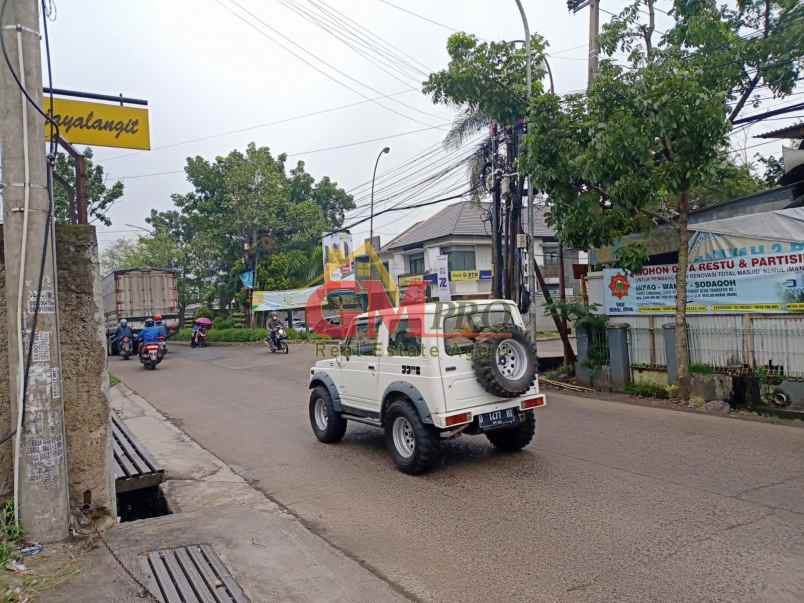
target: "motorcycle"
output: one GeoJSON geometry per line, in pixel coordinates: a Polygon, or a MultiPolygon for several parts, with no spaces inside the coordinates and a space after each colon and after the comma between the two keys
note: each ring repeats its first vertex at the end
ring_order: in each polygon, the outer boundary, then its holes
{"type": "Polygon", "coordinates": [[[200,347],[207,347],[207,334],[206,329],[200,328],[193,332],[191,340],[191,348],[200,347]]]}
{"type": "Polygon", "coordinates": [[[143,343],[140,348],[139,355],[140,360],[145,369],[154,370],[158,364],[162,361],[164,355],[162,352],[160,343],[143,343]]]}
{"type": "Polygon", "coordinates": [[[159,339],[159,345],[160,351],[163,356],[167,354],[168,350],[165,336],[160,336],[159,339]]]}
{"type": "Polygon", "coordinates": [[[121,341],[119,347],[119,351],[121,356],[123,360],[128,360],[132,352],[132,347],[130,339],[128,336],[124,336],[121,341]]]}
{"type": "Polygon", "coordinates": [[[275,332],[275,337],[272,337],[270,331],[264,341],[272,353],[280,352],[285,354],[289,354],[289,347],[287,341],[287,333],[283,327],[278,327],[275,332]]]}

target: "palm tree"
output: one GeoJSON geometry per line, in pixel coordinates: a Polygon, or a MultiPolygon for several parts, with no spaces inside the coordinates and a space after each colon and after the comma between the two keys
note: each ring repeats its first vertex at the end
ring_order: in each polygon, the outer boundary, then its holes
{"type": "MultiPolygon", "coordinates": [[[[492,119],[478,108],[471,106],[466,106],[455,118],[443,141],[443,146],[449,150],[457,150],[478,131],[492,124],[492,119]]],[[[472,199],[479,202],[485,190],[484,181],[487,169],[488,141],[484,140],[475,144],[474,152],[467,160],[467,176],[471,191],[472,199]]]]}

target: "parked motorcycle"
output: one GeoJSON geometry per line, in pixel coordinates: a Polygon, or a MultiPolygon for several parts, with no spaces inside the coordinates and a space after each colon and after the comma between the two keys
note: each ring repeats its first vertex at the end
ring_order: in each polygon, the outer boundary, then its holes
{"type": "Polygon", "coordinates": [[[128,336],[124,336],[121,341],[119,345],[119,352],[123,360],[128,360],[132,352],[132,343],[128,336]]]}
{"type": "Polygon", "coordinates": [[[154,370],[158,364],[162,361],[164,355],[162,352],[160,343],[144,343],[140,346],[139,357],[145,369],[154,370]]]}
{"type": "Polygon", "coordinates": [[[199,328],[193,332],[191,340],[191,348],[200,347],[207,347],[207,337],[208,337],[206,329],[202,328],[199,328]]]}
{"type": "Polygon", "coordinates": [[[274,338],[272,337],[270,331],[264,341],[272,353],[280,352],[285,354],[289,354],[289,347],[287,342],[288,338],[286,331],[282,326],[276,329],[274,338]]]}

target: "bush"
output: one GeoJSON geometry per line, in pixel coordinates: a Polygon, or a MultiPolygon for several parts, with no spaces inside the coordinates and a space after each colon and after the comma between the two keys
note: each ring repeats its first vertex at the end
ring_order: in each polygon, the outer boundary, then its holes
{"type": "Polygon", "coordinates": [[[213,320],[213,326],[215,329],[222,330],[235,328],[234,321],[230,318],[219,317],[213,320]]]}
{"type": "Polygon", "coordinates": [[[196,311],[194,317],[195,319],[203,317],[211,319],[214,317],[214,312],[209,308],[205,306],[200,306],[196,311]]]}
{"type": "Polygon", "coordinates": [[[714,373],[713,367],[705,364],[699,363],[691,363],[689,366],[689,373],[695,374],[710,375],[714,373]]]}
{"type": "Polygon", "coordinates": [[[16,555],[17,547],[23,538],[23,531],[20,525],[16,522],[14,510],[13,500],[9,499],[0,506],[0,568],[5,568],[7,562],[16,555]]]}
{"type": "MultiPolygon", "coordinates": [[[[219,342],[254,342],[261,341],[266,338],[267,333],[266,329],[260,328],[251,329],[247,328],[227,328],[223,329],[213,328],[208,331],[208,342],[212,343],[219,342]]],[[[190,341],[192,336],[192,328],[186,328],[181,330],[172,338],[178,341],[190,341]]]]}
{"type": "Polygon", "coordinates": [[[669,398],[669,394],[666,386],[659,385],[654,383],[642,381],[639,381],[625,385],[625,393],[641,397],[649,397],[665,399],[669,398]]]}

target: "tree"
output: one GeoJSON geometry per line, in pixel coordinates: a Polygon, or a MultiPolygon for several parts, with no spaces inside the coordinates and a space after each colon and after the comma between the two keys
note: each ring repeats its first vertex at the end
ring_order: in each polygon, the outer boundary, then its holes
{"type": "MultiPolygon", "coordinates": [[[[676,24],[656,41],[654,0],[638,0],[612,19],[601,34],[602,67],[586,98],[535,98],[530,108],[530,121],[534,126],[528,136],[528,171],[538,185],[546,187],[551,197],[550,217],[559,233],[574,244],[589,247],[610,244],[630,232],[647,232],[658,224],[670,224],[678,234],[678,267],[676,281],[676,321],[680,395],[686,399],[689,394],[688,353],[686,325],[686,292],[688,261],[688,215],[693,203],[701,203],[714,181],[741,176],[724,158],[728,148],[728,132],[752,93],[761,84],[778,96],[790,93],[799,75],[798,58],[804,53],[803,10],[796,0],[739,1],[736,9],[717,6],[714,1],[675,2],[671,15],[676,24]],[[626,64],[616,62],[617,55],[625,55],[626,64]]],[[[619,260],[624,269],[637,270],[646,259],[645,249],[634,245],[621,247],[619,260]]]]}
{"type": "MultiPolygon", "coordinates": [[[[91,148],[86,148],[84,152],[86,160],[88,207],[87,212],[90,222],[97,221],[109,227],[112,223],[108,215],[110,208],[124,193],[123,182],[117,181],[110,186],[106,186],[103,166],[92,161],[93,153],[91,148]]],[[[61,223],[71,222],[70,210],[75,194],[76,186],[75,163],[71,157],[61,152],[57,152],[54,170],[56,178],[54,189],[54,204],[56,220],[61,223]]]]}
{"type": "MultiPolygon", "coordinates": [[[[194,190],[190,193],[173,195],[173,201],[192,232],[193,252],[197,274],[204,274],[207,283],[214,283],[215,296],[226,306],[236,296],[246,311],[250,311],[249,299],[239,277],[242,272],[256,268],[257,286],[296,286],[301,280],[293,276],[299,271],[279,272],[283,259],[277,254],[290,254],[291,264],[299,265],[300,259],[314,256],[320,246],[321,233],[338,227],[343,223],[345,212],[355,206],[352,197],[327,176],[318,181],[305,171],[302,161],[286,175],[284,153],[274,157],[267,147],[258,147],[252,142],[244,152],[234,151],[211,162],[201,157],[188,158],[185,170],[194,190]],[[203,252],[196,250],[196,242],[203,242],[203,252]]],[[[323,264],[318,259],[319,274],[323,264]]]]}

